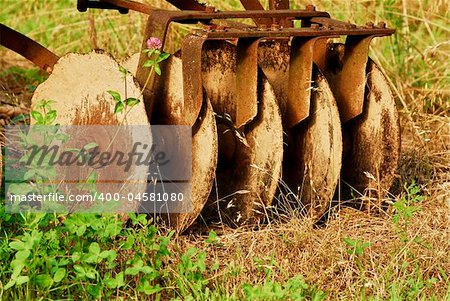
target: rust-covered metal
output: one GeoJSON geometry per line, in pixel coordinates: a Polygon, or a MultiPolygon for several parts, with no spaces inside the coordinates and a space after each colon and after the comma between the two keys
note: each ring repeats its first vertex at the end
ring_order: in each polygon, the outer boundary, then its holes
{"type": "Polygon", "coordinates": [[[193,35],[189,35],[183,40],[182,47],[182,57],[184,104],[182,114],[183,122],[189,125],[193,125],[197,119],[199,113],[203,102],[204,94],[203,96],[202,73],[202,55],[203,45],[206,39],[193,35]]]}
{"type": "Polygon", "coordinates": [[[332,57],[336,52],[330,53],[329,44],[323,42],[318,44],[316,54],[316,63],[324,73],[336,98],[338,105],[342,122],[346,122],[362,114],[365,96],[366,76],[366,68],[368,60],[369,48],[371,40],[378,35],[348,35],[345,45],[342,58],[332,57]]]}
{"type": "Polygon", "coordinates": [[[285,123],[288,129],[296,125],[309,116],[310,110],[311,88],[312,84],[313,62],[313,55],[314,45],[318,38],[317,37],[309,38],[303,38],[297,37],[293,39],[292,38],[291,47],[287,93],[287,98],[284,123],[285,123]]]}
{"type": "Polygon", "coordinates": [[[0,45],[4,46],[21,55],[35,64],[43,70],[51,74],[54,64],[55,65],[59,58],[58,56],[43,46],[33,40],[14,30],[10,28],[3,24],[0,24],[0,45]]]}
{"type": "Polygon", "coordinates": [[[258,110],[258,50],[260,39],[249,38],[251,39],[239,39],[237,43],[236,74],[236,94],[234,97],[236,100],[236,117],[235,124],[238,129],[253,120],[257,114],[258,110]]]}
{"type": "MultiPolygon", "coordinates": [[[[146,112],[151,123],[190,125],[197,131],[194,141],[194,181],[201,190],[198,195],[198,205],[188,218],[182,218],[183,229],[193,223],[207,200],[215,172],[218,195],[224,201],[236,191],[249,192],[236,197],[221,210],[224,214],[232,213],[233,224],[245,223],[265,214],[260,214],[273,200],[279,178],[288,184],[291,193],[316,217],[325,213],[330,204],[339,177],[358,190],[374,190],[377,183],[367,180],[366,172],[380,180],[377,187],[386,190],[390,187],[396,169],[400,142],[397,112],[387,82],[379,69],[368,57],[370,44],[373,38],[391,35],[395,32],[383,23],[361,26],[333,19],[328,12],[319,11],[311,4],[300,10],[290,10],[289,0],[269,0],[267,9],[257,0],[240,0],[245,11],[222,11],[194,0],[167,0],[176,10],[163,10],[134,0],[78,0],[78,10],[85,11],[90,8],[119,10],[120,14],[135,11],[149,16],[143,36],[142,48],[146,49],[146,40],[152,36],[162,40],[162,51],[167,51],[165,46],[170,26],[175,23],[193,26],[188,34],[182,38],[178,51],[166,62],[162,62],[163,76],[158,76],[148,68],[141,67],[149,57],[141,51],[135,77],[142,88],[146,112]],[[345,44],[332,43],[331,39],[345,37],[345,44]],[[381,152],[372,144],[383,145],[381,152]],[[240,21],[251,19],[254,24],[240,21]]],[[[50,73],[59,57],[32,40],[1,24],[1,44],[21,54],[50,73]]]]}
{"type": "MultiPolygon", "coordinates": [[[[260,1],[256,0],[241,0],[240,2],[246,10],[264,10],[264,8],[260,1]]],[[[273,20],[270,18],[253,18],[254,22],[259,26],[270,26],[273,20]]]]}
{"type": "MultiPolygon", "coordinates": [[[[127,0],[102,0],[101,2],[110,7],[133,10],[149,15],[145,37],[159,37],[164,44],[170,24],[174,22],[194,24],[200,23],[211,24],[215,20],[253,18],[257,27],[245,27],[225,26],[211,26],[193,31],[192,34],[199,36],[203,41],[219,39],[228,40],[238,40],[238,48],[242,48],[242,41],[265,39],[291,39],[293,45],[289,63],[295,67],[290,68],[287,87],[287,113],[285,122],[290,128],[307,117],[309,108],[308,101],[310,93],[309,86],[312,67],[312,54],[316,63],[325,74],[337,99],[342,120],[346,122],[362,113],[366,81],[364,68],[367,62],[369,44],[373,37],[390,35],[394,31],[383,26],[361,27],[353,24],[331,19],[327,12],[316,11],[314,6],[309,5],[303,10],[289,10],[289,0],[271,0],[269,4],[270,10],[265,10],[258,0],[241,0],[246,11],[233,11],[223,12],[200,4],[195,1],[182,1],[174,0],[168,1],[183,11],[173,11],[159,10],[145,4],[127,0]],[[334,71],[326,65],[326,44],[323,39],[340,36],[347,36],[346,48],[342,68],[334,71]],[[303,27],[299,28],[292,27],[292,20],[303,20],[303,27]],[[298,107],[298,99],[303,99],[305,103],[298,107]],[[317,39],[322,37],[322,42],[315,46],[317,39]]],[[[199,99],[200,75],[186,74],[185,88],[186,107],[185,122],[193,125],[195,117],[190,116],[199,112],[199,99]],[[192,96],[193,91],[198,94],[192,96]]],[[[237,92],[242,96],[247,94],[238,92],[251,90],[250,97],[255,94],[253,90],[255,80],[251,77],[256,73],[248,68],[255,68],[255,63],[249,64],[244,59],[243,64],[239,63],[237,68],[238,86],[237,92]],[[249,74],[244,82],[241,74],[249,74]]],[[[155,93],[158,89],[157,80],[154,75],[149,77],[150,70],[141,67],[136,74],[140,84],[146,87],[146,101],[150,103],[149,107],[153,108],[155,100],[155,93]]],[[[241,126],[257,114],[250,105],[255,102],[241,101],[236,122],[241,126]]],[[[185,70],[198,70],[192,66],[197,64],[190,55],[185,70]]],[[[249,49],[238,49],[238,57],[247,58],[249,49]]],[[[195,39],[190,35],[184,45],[195,39]]],[[[145,54],[141,54],[141,64],[146,60],[145,54]]],[[[202,50],[197,50],[197,61],[202,50]]],[[[196,52],[190,47],[190,53],[196,52]]],[[[253,54],[257,47],[252,47],[253,54]]]]}
{"type": "Polygon", "coordinates": [[[82,12],[86,12],[89,8],[100,9],[106,9],[117,10],[121,13],[123,14],[127,14],[129,10],[129,9],[112,4],[108,3],[105,1],[82,0],[78,0],[77,3],[77,7],[78,11],[82,12]]]}

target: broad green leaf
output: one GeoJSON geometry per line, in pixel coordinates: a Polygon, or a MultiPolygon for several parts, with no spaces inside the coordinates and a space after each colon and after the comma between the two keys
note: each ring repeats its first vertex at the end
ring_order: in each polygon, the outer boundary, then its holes
{"type": "Polygon", "coordinates": [[[82,277],[86,276],[85,275],[85,270],[83,266],[79,265],[74,265],[73,268],[75,271],[77,275],[77,276],[82,277]]]}
{"type": "Polygon", "coordinates": [[[159,75],[160,77],[161,75],[161,69],[159,65],[160,64],[155,63],[155,73],[159,75]]]}
{"type": "Polygon", "coordinates": [[[154,269],[149,266],[144,266],[140,268],[140,271],[145,274],[150,274],[154,272],[154,269]]]}
{"type": "Polygon", "coordinates": [[[98,243],[96,242],[94,242],[90,244],[89,249],[89,253],[98,255],[99,253],[100,255],[100,248],[98,243]]]}
{"type": "Polygon", "coordinates": [[[27,276],[20,276],[15,279],[15,283],[16,285],[20,285],[25,283],[29,281],[29,277],[27,276]]]}
{"type": "Polygon", "coordinates": [[[115,91],[110,90],[106,91],[111,95],[116,102],[121,102],[121,97],[119,93],[115,91]]]}
{"type": "Polygon", "coordinates": [[[95,285],[88,285],[86,288],[87,292],[92,296],[97,299],[99,299],[101,296],[101,285],[99,284],[95,285]]]}
{"type": "Polygon", "coordinates": [[[43,116],[40,112],[36,111],[31,111],[31,117],[39,123],[42,124],[44,120],[43,117],[43,116]]]}
{"type": "Polygon", "coordinates": [[[112,250],[109,250],[101,252],[99,256],[102,258],[106,259],[111,262],[112,261],[116,258],[117,254],[116,251],[112,250]]]}
{"type": "Polygon", "coordinates": [[[47,288],[51,286],[53,283],[53,279],[50,275],[46,274],[36,275],[35,280],[36,284],[43,288],[47,288]]]}
{"type": "Polygon", "coordinates": [[[158,63],[163,61],[169,58],[170,56],[170,54],[168,53],[164,53],[160,54],[160,55],[157,60],[158,63]]]}
{"type": "Polygon", "coordinates": [[[134,276],[138,274],[140,270],[140,268],[136,267],[129,267],[131,268],[127,268],[125,271],[125,275],[129,275],[134,276]]]}
{"type": "Polygon", "coordinates": [[[111,276],[108,272],[105,276],[103,280],[103,281],[108,287],[112,289],[121,287],[125,285],[124,278],[124,274],[125,273],[121,272],[117,274],[115,278],[111,277],[111,276]]]}
{"type": "Polygon", "coordinates": [[[135,98],[129,98],[125,100],[126,105],[130,107],[132,107],[140,103],[140,100],[135,98]]]}
{"type": "Polygon", "coordinates": [[[66,270],[63,268],[58,268],[53,277],[54,282],[58,283],[59,282],[63,280],[66,274],[66,270]]]}
{"type": "Polygon", "coordinates": [[[121,272],[116,275],[117,287],[121,287],[125,285],[124,279],[124,275],[123,271],[121,272]]]}
{"type": "Polygon", "coordinates": [[[29,250],[20,250],[22,251],[18,251],[15,256],[16,260],[18,260],[24,262],[27,260],[30,255],[31,254],[29,250]]]}
{"type": "Polygon", "coordinates": [[[148,68],[154,65],[155,62],[152,60],[148,60],[144,63],[143,67],[148,68]]]}
{"type": "Polygon", "coordinates": [[[11,278],[14,279],[18,277],[22,271],[22,270],[25,266],[24,262],[19,260],[16,260],[16,259],[11,262],[11,266],[13,269],[11,278]]]}
{"type": "Polygon", "coordinates": [[[19,184],[13,184],[9,185],[8,189],[8,193],[10,194],[19,195],[25,195],[27,194],[33,190],[33,188],[30,184],[26,183],[21,183],[19,184]]]}
{"type": "Polygon", "coordinates": [[[87,228],[86,225],[81,225],[81,227],[80,225],[76,231],[77,236],[82,236],[85,232],[87,228]]]}
{"type": "Polygon", "coordinates": [[[106,285],[108,287],[112,289],[115,289],[117,286],[117,281],[116,279],[111,277],[109,273],[107,273],[104,277],[103,281],[106,285]]]}
{"type": "Polygon", "coordinates": [[[121,102],[117,102],[114,110],[114,114],[117,114],[122,112],[124,108],[124,103],[120,101],[121,102]]]}
{"type": "Polygon", "coordinates": [[[86,271],[85,276],[90,279],[96,279],[97,272],[92,268],[90,268],[86,269],[86,271]]]}
{"type": "Polygon", "coordinates": [[[24,242],[20,241],[13,241],[9,243],[9,245],[12,249],[17,250],[26,250],[28,249],[24,242]]]}
{"type": "Polygon", "coordinates": [[[90,254],[89,252],[89,255],[85,255],[83,258],[83,261],[87,263],[98,263],[102,260],[101,259],[97,254],[90,254]]]}
{"type": "Polygon", "coordinates": [[[47,113],[45,118],[46,120],[46,124],[52,124],[55,120],[57,116],[57,114],[56,110],[51,110],[51,111],[47,113]]]}
{"type": "Polygon", "coordinates": [[[20,114],[22,115],[15,116],[15,117],[11,119],[11,124],[13,125],[19,123],[23,121],[26,121],[28,118],[28,116],[24,114],[20,114]]]}
{"type": "Polygon", "coordinates": [[[134,236],[128,236],[127,240],[126,241],[122,246],[121,249],[124,250],[130,250],[133,246],[135,241],[134,236]]]}
{"type": "Polygon", "coordinates": [[[138,292],[142,292],[147,295],[151,295],[159,292],[163,290],[159,285],[153,286],[147,281],[142,282],[137,288],[138,292]]]}
{"type": "Polygon", "coordinates": [[[5,291],[14,286],[16,282],[15,283],[15,279],[11,279],[4,287],[4,289],[5,291]]]}
{"type": "Polygon", "coordinates": [[[217,237],[217,233],[213,230],[212,229],[209,233],[209,235],[205,242],[208,243],[212,244],[216,243],[218,239],[217,237]]]}

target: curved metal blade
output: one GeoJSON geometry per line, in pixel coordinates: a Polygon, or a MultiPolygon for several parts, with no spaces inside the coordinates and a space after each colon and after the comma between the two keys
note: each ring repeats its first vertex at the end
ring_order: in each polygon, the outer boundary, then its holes
{"type": "Polygon", "coordinates": [[[0,45],[4,46],[21,55],[32,62],[46,72],[51,73],[54,65],[55,65],[59,58],[58,56],[38,43],[33,40],[14,30],[0,23],[0,45]]]}
{"type": "MultiPolygon", "coordinates": [[[[125,95],[124,81],[126,81],[128,95],[139,97],[140,89],[130,75],[125,80],[119,69],[119,64],[109,55],[92,52],[88,54],[69,54],[60,58],[47,80],[37,87],[32,98],[32,107],[42,100],[55,100],[51,108],[57,112],[55,123],[63,126],[77,125],[90,127],[77,127],[69,128],[67,132],[82,130],[82,139],[72,139],[68,141],[68,146],[80,149],[84,147],[81,143],[91,143],[90,136],[96,142],[100,151],[112,152],[121,150],[118,146],[130,149],[138,140],[143,138],[135,134],[136,132],[127,127],[120,127],[124,125],[150,125],[142,101],[127,113],[127,119],[125,112],[115,113],[116,102],[105,92],[112,89],[121,95],[125,95]],[[118,135],[104,127],[94,127],[98,125],[107,126],[114,126],[124,132],[118,135]]],[[[124,195],[142,193],[146,191],[148,167],[133,164],[128,171],[117,165],[112,164],[108,169],[97,169],[96,187],[99,193],[120,193],[124,195]],[[131,174],[134,182],[121,179],[129,179],[131,174]],[[116,181],[110,181],[112,172],[116,181]]],[[[64,179],[72,180],[75,174],[77,180],[87,180],[90,169],[69,164],[69,166],[55,165],[57,175],[64,175],[64,179]]],[[[114,212],[135,212],[139,207],[139,202],[121,202],[114,208],[114,212]]],[[[80,190],[71,182],[63,181],[58,186],[68,194],[80,194],[80,190]]],[[[74,205],[72,209],[88,210],[93,203],[82,202],[74,205]]],[[[147,135],[151,145],[151,134],[148,129],[147,135]]],[[[81,137],[80,133],[74,137],[81,137]]],[[[31,123],[35,123],[32,118],[31,123]]]]}
{"type": "Polygon", "coordinates": [[[296,127],[288,131],[286,154],[284,162],[283,177],[289,188],[294,194],[304,207],[304,212],[315,219],[319,219],[329,208],[340,176],[343,149],[341,127],[338,109],[332,92],[325,78],[316,68],[313,77],[314,81],[311,99],[311,109],[310,116],[296,127]]]}
{"type": "Polygon", "coordinates": [[[382,198],[390,188],[394,180],[400,154],[401,139],[400,132],[399,118],[394,99],[389,84],[381,69],[369,58],[367,69],[367,82],[363,113],[343,126],[345,138],[345,150],[343,162],[342,179],[344,184],[348,187],[346,196],[350,198],[352,194],[356,196],[367,194],[371,197],[382,198]]]}
{"type": "MultiPolygon", "coordinates": [[[[207,202],[213,183],[215,176],[217,164],[218,143],[217,136],[217,128],[212,107],[209,101],[205,100],[198,119],[193,129],[192,146],[192,210],[190,213],[176,214],[171,214],[163,217],[168,225],[180,232],[186,230],[197,218],[207,202]]],[[[182,113],[180,109],[184,103],[183,86],[182,62],[180,58],[176,56],[171,56],[168,60],[162,75],[162,81],[164,85],[158,96],[161,99],[160,104],[164,105],[164,110],[169,115],[172,120],[181,119],[178,115],[182,113]]],[[[134,55],[124,62],[123,66],[132,73],[136,72],[139,61],[140,53],[134,55]]]]}
{"type": "Polygon", "coordinates": [[[259,221],[265,213],[265,207],[271,204],[275,194],[281,171],[283,152],[282,129],[281,116],[277,106],[274,93],[266,78],[259,71],[258,90],[258,107],[257,115],[245,126],[238,129],[234,123],[236,112],[236,102],[242,100],[234,98],[236,86],[236,47],[226,42],[216,42],[205,46],[206,53],[204,57],[203,68],[203,80],[206,93],[211,100],[215,112],[220,116],[219,122],[219,163],[217,175],[217,194],[210,197],[210,208],[216,209],[218,207],[220,212],[214,211],[216,215],[220,214],[222,220],[233,226],[259,221]]]}

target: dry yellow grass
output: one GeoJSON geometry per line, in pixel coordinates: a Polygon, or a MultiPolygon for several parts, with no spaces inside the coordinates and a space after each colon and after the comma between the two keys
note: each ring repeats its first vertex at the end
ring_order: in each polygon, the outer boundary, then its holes
{"type": "MultiPolygon", "coordinates": [[[[411,282],[435,278],[435,283],[421,287],[419,297],[425,300],[433,297],[438,300],[450,297],[449,292],[450,255],[450,179],[449,134],[450,126],[445,118],[427,116],[425,121],[416,124],[416,129],[404,126],[403,143],[403,154],[401,158],[398,185],[416,180],[425,198],[417,205],[420,209],[411,219],[406,229],[403,241],[393,220],[394,213],[392,209],[374,214],[345,208],[333,214],[326,226],[317,229],[309,219],[295,218],[286,223],[274,222],[269,226],[262,226],[256,230],[240,229],[218,229],[221,233],[220,242],[212,246],[204,243],[204,239],[196,236],[183,236],[178,238],[184,247],[193,246],[206,250],[211,264],[219,261],[224,268],[210,277],[217,278],[216,285],[231,289],[243,283],[263,283],[265,279],[264,274],[255,267],[254,258],[267,260],[267,267],[274,272],[274,279],[281,281],[299,274],[304,276],[308,283],[314,284],[328,293],[328,299],[358,299],[370,296],[382,300],[396,297],[392,287],[395,282],[398,291],[413,291],[415,285],[411,282]],[[348,238],[370,242],[371,246],[365,250],[363,256],[351,255],[347,252],[351,247],[344,242],[348,238]],[[238,277],[234,278],[227,274],[233,267],[238,267],[242,270],[238,277]],[[416,136],[411,132],[428,133],[427,139],[431,139],[432,143],[427,143],[421,136],[416,136]],[[423,150],[423,144],[427,145],[425,153],[423,150]]],[[[390,201],[394,202],[406,195],[405,190],[392,197],[390,201]]]]}

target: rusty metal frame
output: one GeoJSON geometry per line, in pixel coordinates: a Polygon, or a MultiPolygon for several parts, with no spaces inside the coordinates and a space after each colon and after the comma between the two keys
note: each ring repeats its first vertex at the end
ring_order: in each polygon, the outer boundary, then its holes
{"type": "Polygon", "coordinates": [[[306,38],[300,37],[294,37],[291,42],[291,51],[290,58],[286,108],[284,118],[284,123],[288,129],[293,127],[308,117],[310,113],[310,106],[313,66],[313,54],[315,43],[321,37],[310,37],[306,38]]]}
{"type": "MultiPolygon", "coordinates": [[[[184,109],[185,107],[184,122],[193,125],[201,109],[203,98],[201,63],[203,44],[208,40],[229,40],[237,42],[236,83],[236,123],[239,128],[257,115],[257,56],[259,41],[269,39],[291,39],[290,69],[287,84],[287,99],[286,122],[289,128],[309,116],[309,103],[298,103],[299,98],[305,101],[310,100],[311,91],[310,86],[312,74],[313,62],[324,72],[336,97],[343,123],[362,113],[366,80],[365,68],[368,60],[369,44],[374,37],[393,35],[394,30],[386,28],[384,23],[362,27],[331,19],[327,12],[316,11],[313,5],[307,6],[305,10],[289,10],[289,0],[270,0],[270,10],[265,10],[258,0],[240,0],[247,11],[238,11],[222,12],[199,3],[195,0],[166,0],[171,4],[185,11],[173,11],[161,10],[145,4],[130,0],[78,0],[78,10],[83,11],[89,8],[116,9],[123,14],[131,10],[149,15],[143,45],[148,37],[159,37],[164,46],[169,28],[172,22],[190,24],[202,23],[210,27],[194,30],[183,42],[184,109]],[[341,70],[330,70],[327,65],[327,38],[347,35],[341,70]],[[250,18],[254,20],[257,26],[253,27],[229,20],[235,18],[239,19],[250,18]],[[302,28],[293,28],[291,20],[302,20],[302,28]],[[219,20],[226,26],[210,26],[219,20]]],[[[1,24],[1,44],[19,53],[46,71],[51,72],[59,57],[36,42],[1,24]]],[[[149,78],[149,69],[138,68],[137,79],[144,88],[144,94],[148,111],[152,112],[161,81],[154,75],[149,78]]],[[[144,52],[140,59],[140,66],[147,58],[144,52]]]]}
{"type": "Polygon", "coordinates": [[[259,0],[240,0],[241,3],[246,10],[264,10],[264,8],[262,4],[261,4],[259,0]]]}
{"type": "Polygon", "coordinates": [[[207,8],[207,6],[198,2],[195,0],[167,0],[167,2],[168,2],[177,8],[181,10],[195,10],[199,11],[206,10],[207,8]]]}
{"type": "Polygon", "coordinates": [[[77,3],[77,7],[78,11],[82,12],[86,12],[88,8],[101,9],[106,9],[117,10],[122,14],[127,14],[129,11],[129,9],[118,6],[105,2],[101,1],[83,0],[78,0],[77,3]]]}
{"type": "MultiPolygon", "coordinates": [[[[286,125],[291,128],[309,116],[312,69],[313,68],[314,52],[326,53],[315,45],[317,40],[331,37],[348,36],[347,62],[352,62],[355,57],[365,57],[365,61],[358,62],[357,65],[363,67],[356,71],[349,64],[341,73],[332,91],[343,90],[343,93],[336,93],[341,113],[345,122],[362,111],[362,103],[364,98],[365,70],[368,47],[366,52],[361,51],[366,48],[350,41],[371,41],[371,37],[389,35],[395,31],[382,27],[373,28],[361,27],[331,19],[328,13],[317,11],[313,8],[297,11],[286,10],[217,12],[213,10],[197,11],[175,11],[155,10],[134,1],[125,1],[127,8],[144,12],[149,15],[143,47],[145,47],[145,39],[149,37],[159,37],[164,47],[169,26],[172,22],[196,24],[200,22],[210,24],[212,20],[234,18],[250,18],[257,20],[270,16],[274,20],[284,20],[284,24],[289,19],[306,20],[315,26],[299,28],[274,26],[267,28],[267,26],[239,28],[215,27],[193,30],[191,36],[183,44],[184,110],[182,123],[193,125],[201,109],[203,98],[201,71],[201,58],[203,43],[207,40],[221,39],[238,41],[238,53],[236,91],[236,124],[239,128],[257,115],[256,89],[257,85],[257,46],[260,39],[292,38],[291,57],[287,99],[286,125]],[[249,48],[244,48],[244,41],[258,41],[249,48]],[[299,99],[305,102],[299,104],[299,99]]],[[[145,88],[146,106],[152,111],[161,82],[153,74],[145,88]]],[[[139,68],[137,74],[138,81],[144,87],[149,75],[149,69],[139,68]]],[[[288,6],[285,0],[273,1],[272,7],[288,6]]],[[[122,5],[125,0],[103,0],[115,5],[122,5]]],[[[139,65],[143,64],[148,57],[142,52],[139,65]]]]}
{"type": "MultiPolygon", "coordinates": [[[[236,127],[240,128],[252,120],[257,115],[258,109],[257,91],[258,83],[258,53],[259,39],[240,39],[237,44],[236,71],[235,77],[236,93],[233,98],[236,105],[236,114],[234,122],[236,127]]],[[[184,103],[183,110],[183,118],[182,122],[192,126],[197,119],[202,107],[204,97],[203,92],[202,69],[203,46],[207,39],[194,35],[189,35],[183,39],[182,50],[184,103]]]]}
{"type": "Polygon", "coordinates": [[[193,35],[189,35],[183,39],[182,46],[182,58],[183,80],[183,92],[184,98],[183,111],[182,115],[184,120],[181,122],[192,126],[195,124],[202,107],[204,97],[202,75],[202,66],[203,46],[206,40],[204,38],[193,35]]]}
{"type": "Polygon", "coordinates": [[[210,30],[199,29],[192,31],[198,35],[210,39],[231,39],[239,37],[244,38],[266,38],[271,39],[297,37],[312,37],[343,36],[386,36],[391,34],[395,31],[388,29],[376,28],[369,31],[364,28],[355,28],[351,29],[337,28],[319,28],[315,29],[307,28],[296,28],[268,29],[260,30],[262,29],[227,29],[210,31],[210,30]]]}
{"type": "Polygon", "coordinates": [[[59,59],[59,57],[55,54],[43,46],[33,40],[14,30],[10,28],[5,25],[0,23],[0,45],[4,46],[17,53],[21,55],[35,64],[43,70],[49,73],[51,73],[55,64],[56,64],[59,59]]]}
{"type": "MultiPolygon", "coordinates": [[[[269,2],[269,6],[270,10],[288,10],[290,9],[290,5],[289,0],[270,0],[269,2]]],[[[278,19],[274,19],[274,23],[279,24],[283,27],[293,27],[293,23],[291,19],[292,18],[276,18],[278,19]]]]}
{"type": "MultiPolygon", "coordinates": [[[[144,6],[149,7],[151,6],[134,1],[125,1],[129,3],[125,3],[124,1],[114,1],[102,0],[98,1],[94,0],[77,0],[77,7],[80,12],[85,12],[88,8],[99,9],[112,9],[117,10],[121,13],[126,14],[130,10],[141,11],[144,6]]],[[[207,6],[198,2],[195,0],[165,0],[169,3],[181,10],[187,10],[202,11],[207,9],[207,6]]]]}
{"type": "Polygon", "coordinates": [[[336,99],[340,114],[341,120],[344,123],[362,114],[364,106],[366,79],[366,70],[369,54],[369,46],[373,38],[381,36],[376,34],[368,36],[360,35],[353,36],[349,35],[346,40],[344,50],[344,55],[341,62],[342,66],[338,69],[332,69],[327,65],[328,59],[328,46],[326,42],[317,43],[315,48],[314,59],[319,68],[324,74],[336,99]]]}
{"type": "MultiPolygon", "coordinates": [[[[246,10],[260,10],[260,11],[264,10],[264,8],[262,4],[261,4],[259,0],[240,0],[241,3],[246,10]]],[[[273,20],[270,18],[255,18],[253,19],[256,25],[261,26],[269,26],[272,24],[273,20]]]]}
{"type": "Polygon", "coordinates": [[[240,128],[255,118],[258,112],[258,51],[260,39],[250,38],[240,38],[237,43],[236,74],[236,95],[234,95],[236,107],[236,117],[235,124],[237,128],[240,128]]]}

